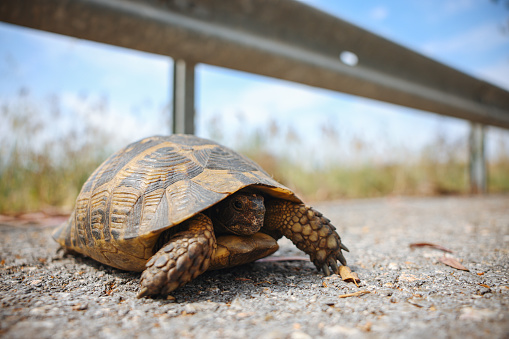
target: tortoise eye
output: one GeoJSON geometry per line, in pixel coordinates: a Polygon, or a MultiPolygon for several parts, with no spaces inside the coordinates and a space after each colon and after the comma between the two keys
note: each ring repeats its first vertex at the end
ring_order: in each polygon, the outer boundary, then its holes
{"type": "Polygon", "coordinates": [[[243,207],[243,203],[239,200],[234,200],[233,203],[233,207],[238,210],[241,210],[243,207]]]}

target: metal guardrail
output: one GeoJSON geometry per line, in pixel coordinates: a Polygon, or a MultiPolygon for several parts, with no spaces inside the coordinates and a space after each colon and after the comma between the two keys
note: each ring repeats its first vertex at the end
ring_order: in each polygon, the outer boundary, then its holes
{"type": "Polygon", "coordinates": [[[0,3],[0,20],[29,27],[149,52],[166,55],[195,63],[199,62],[269,76],[397,104],[495,126],[509,128],[509,92],[460,72],[323,12],[293,0],[190,0],[186,1],[142,0],[15,0],[0,3]],[[356,66],[348,66],[338,56],[345,51],[353,52],[359,58],[356,66]]]}
{"type": "MultiPolygon", "coordinates": [[[[0,2],[0,20],[6,22],[109,44],[170,56],[175,59],[174,85],[174,131],[194,133],[194,64],[204,63],[268,76],[374,99],[472,121],[477,131],[482,124],[509,128],[509,92],[496,86],[463,73],[321,11],[292,0],[174,0],[8,0],[0,2]],[[347,65],[339,57],[344,52],[354,53],[358,61],[355,65],[347,65]]],[[[475,144],[482,144],[482,133],[472,132],[475,144]]],[[[478,161],[485,161],[482,148],[481,155],[478,161]]]]}

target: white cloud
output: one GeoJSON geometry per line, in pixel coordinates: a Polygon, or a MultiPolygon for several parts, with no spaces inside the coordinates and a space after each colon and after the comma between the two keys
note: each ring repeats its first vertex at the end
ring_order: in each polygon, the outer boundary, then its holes
{"type": "Polygon", "coordinates": [[[373,159],[382,162],[395,161],[409,152],[412,154],[435,138],[437,125],[442,126],[452,138],[464,132],[454,129],[458,124],[457,120],[440,117],[430,114],[417,114],[414,110],[317,89],[284,83],[256,83],[237,87],[234,95],[227,91],[214,91],[214,94],[204,93],[201,101],[207,103],[199,109],[198,132],[200,136],[211,137],[231,147],[239,149],[253,136],[253,131],[260,130],[264,137],[270,137],[270,153],[300,159],[305,155],[309,165],[322,164],[338,161],[345,163],[373,159]],[[285,137],[291,132],[296,132],[300,140],[288,141],[285,137]],[[276,136],[269,133],[273,121],[279,130],[276,136]],[[356,149],[357,145],[363,145],[362,150],[356,149]],[[213,133],[214,127],[219,136],[213,133]],[[408,126],[420,126],[417,129],[408,126]]]}
{"type": "Polygon", "coordinates": [[[478,55],[478,60],[483,62],[484,66],[469,65],[470,73],[509,90],[509,57],[504,53],[500,53],[496,52],[497,49],[509,47],[509,41],[506,36],[500,33],[496,23],[488,23],[476,27],[459,35],[442,40],[430,42],[422,46],[422,51],[434,58],[446,60],[450,63],[456,58],[469,57],[473,55],[478,55]],[[492,56],[496,61],[488,63],[487,56],[492,56]]]}
{"type": "Polygon", "coordinates": [[[168,64],[172,59],[168,57],[130,49],[93,42],[85,40],[80,40],[76,44],[73,56],[81,59],[89,65],[105,69],[121,69],[128,70],[130,74],[145,74],[149,72],[155,77],[164,74],[168,71],[168,64]]]}
{"type": "Polygon", "coordinates": [[[313,110],[324,101],[325,96],[317,94],[308,88],[296,85],[265,83],[256,83],[236,90],[236,95],[232,96],[231,93],[223,92],[218,95],[217,91],[213,100],[204,99],[207,103],[199,113],[206,119],[220,112],[223,121],[229,124],[235,123],[237,121],[252,126],[258,126],[266,123],[274,118],[290,118],[294,115],[307,111],[313,110]]]}
{"type": "Polygon", "coordinates": [[[499,61],[486,67],[482,68],[477,71],[478,76],[482,77],[487,81],[491,82],[509,91],[509,57],[505,57],[499,61]]]}
{"type": "Polygon", "coordinates": [[[421,47],[422,52],[432,56],[446,56],[451,54],[460,53],[486,52],[500,46],[509,44],[507,38],[501,34],[495,23],[490,22],[479,26],[455,36],[445,38],[445,39],[433,41],[423,44],[421,47]]]}
{"type": "Polygon", "coordinates": [[[470,0],[448,0],[446,1],[442,1],[441,3],[442,9],[442,13],[447,14],[455,14],[471,9],[474,5],[474,1],[470,0]]]}
{"type": "Polygon", "coordinates": [[[111,147],[116,149],[123,146],[128,143],[138,140],[145,137],[157,134],[163,134],[169,129],[165,126],[167,120],[164,115],[169,113],[158,110],[148,110],[142,114],[134,114],[127,112],[122,108],[107,104],[103,106],[101,98],[97,96],[91,96],[87,98],[83,98],[71,92],[65,92],[60,94],[62,109],[64,113],[60,120],[63,125],[69,124],[76,125],[90,129],[87,136],[94,136],[90,132],[97,132],[108,137],[111,147]]]}
{"type": "Polygon", "coordinates": [[[370,11],[369,16],[373,19],[379,21],[381,21],[387,18],[389,14],[389,12],[387,8],[383,6],[379,6],[374,8],[370,11]]]}
{"type": "MultiPolygon", "coordinates": [[[[411,6],[415,7],[419,14],[423,18],[429,23],[434,25],[438,24],[443,27],[452,24],[470,11],[471,12],[476,11],[478,12],[486,8],[486,6],[490,6],[489,0],[482,1],[468,0],[435,0],[431,1],[422,1],[416,2],[411,6]]],[[[421,20],[417,20],[418,23],[421,20]]]]}

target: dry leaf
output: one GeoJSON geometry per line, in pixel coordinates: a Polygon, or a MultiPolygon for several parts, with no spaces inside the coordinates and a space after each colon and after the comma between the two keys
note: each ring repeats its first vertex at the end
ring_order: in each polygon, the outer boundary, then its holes
{"type": "Polygon", "coordinates": [[[371,292],[364,290],[356,292],[347,294],[339,295],[338,298],[343,298],[359,296],[366,294],[368,294],[371,292]]]}
{"type": "Polygon", "coordinates": [[[353,273],[349,267],[343,265],[339,267],[339,273],[343,281],[350,282],[360,282],[360,279],[355,275],[353,275],[353,273]]]}
{"type": "Polygon", "coordinates": [[[366,324],[360,327],[362,331],[369,332],[371,331],[372,327],[372,322],[368,321],[366,324]]]}
{"type": "Polygon", "coordinates": [[[466,267],[462,265],[459,261],[453,258],[443,256],[445,257],[440,257],[438,260],[446,265],[460,270],[469,271],[466,267]]]}
{"type": "Polygon", "coordinates": [[[77,311],[83,311],[88,309],[88,305],[87,304],[83,304],[79,303],[75,305],[71,308],[74,310],[77,311]]]}
{"type": "Polygon", "coordinates": [[[454,252],[442,246],[430,243],[426,243],[424,242],[422,243],[412,243],[409,245],[412,249],[416,247],[429,247],[443,251],[448,253],[452,253],[454,252]]]}

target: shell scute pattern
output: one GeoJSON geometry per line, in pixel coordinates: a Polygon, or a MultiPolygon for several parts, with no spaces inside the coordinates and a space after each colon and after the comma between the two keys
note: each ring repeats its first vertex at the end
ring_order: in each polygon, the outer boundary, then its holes
{"type": "Polygon", "coordinates": [[[211,151],[206,167],[211,170],[224,170],[238,172],[247,172],[252,171],[261,170],[259,166],[256,165],[249,160],[239,154],[229,150],[222,147],[214,147],[211,151]]]}
{"type": "MultiPolygon", "coordinates": [[[[155,232],[159,230],[161,225],[170,223],[177,224],[185,220],[216,203],[226,197],[228,195],[215,192],[206,188],[192,180],[184,180],[176,183],[166,189],[166,201],[170,207],[165,210],[168,211],[168,221],[156,222],[147,231],[155,232]]],[[[161,213],[166,213],[162,210],[161,208],[161,213]]]]}
{"type": "Polygon", "coordinates": [[[78,241],[80,245],[86,245],[87,239],[87,235],[86,224],[88,220],[88,204],[90,193],[89,195],[87,191],[83,196],[79,196],[76,203],[76,213],[72,215],[76,218],[73,220],[76,226],[75,229],[75,235],[73,238],[73,243],[78,241]]]}
{"type": "Polygon", "coordinates": [[[121,170],[125,170],[126,165],[135,158],[161,142],[155,138],[149,138],[143,141],[145,142],[134,143],[126,147],[125,149],[118,152],[104,162],[87,181],[84,187],[85,191],[89,191],[90,189],[87,184],[90,183],[94,190],[103,185],[110,183],[121,170]]]}
{"type": "MultiPolygon", "coordinates": [[[[104,189],[97,193],[94,194],[90,202],[91,207],[90,222],[90,232],[95,239],[102,239],[100,238],[106,235],[104,234],[110,232],[103,232],[109,225],[109,221],[106,215],[107,204],[108,204],[110,195],[107,189],[104,189]]],[[[88,226],[87,224],[84,226],[88,226]]]]}

